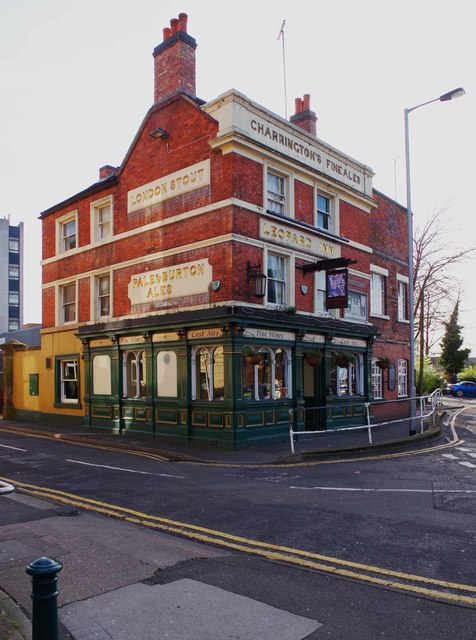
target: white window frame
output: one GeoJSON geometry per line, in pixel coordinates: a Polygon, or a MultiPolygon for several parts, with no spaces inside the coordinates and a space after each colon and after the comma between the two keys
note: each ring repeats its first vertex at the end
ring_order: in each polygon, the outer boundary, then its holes
{"type": "Polygon", "coordinates": [[[61,217],[56,220],[56,250],[57,254],[68,254],[78,249],[79,245],[79,237],[78,214],[77,210],[76,210],[61,217]],[[70,248],[65,247],[65,239],[71,236],[64,236],[64,231],[67,225],[72,222],[74,222],[75,230],[74,236],[75,240],[75,246],[70,248]]]}
{"type": "Polygon", "coordinates": [[[397,274],[397,287],[398,291],[397,298],[397,303],[398,309],[397,314],[397,318],[399,322],[409,323],[409,313],[412,311],[409,309],[408,292],[408,277],[397,274]]]}
{"type": "Polygon", "coordinates": [[[147,388],[147,355],[144,349],[139,348],[126,351],[123,352],[122,357],[123,383],[122,396],[125,398],[139,399],[144,397],[141,392],[142,391],[141,386],[147,388]],[[130,364],[130,374],[131,387],[134,386],[135,395],[128,395],[129,385],[128,364],[130,364]],[[131,355],[132,359],[129,359],[129,355],[131,355]]]}
{"type": "Polygon", "coordinates": [[[59,394],[58,401],[62,404],[79,404],[79,360],[75,357],[67,357],[61,358],[58,358],[58,374],[59,394]],[[67,398],[64,389],[64,382],[76,382],[77,388],[77,398],[67,398]],[[69,370],[73,370],[76,375],[72,378],[68,378],[64,376],[64,366],[67,365],[69,370]]]}
{"type": "Polygon", "coordinates": [[[91,284],[91,288],[93,292],[92,301],[92,309],[91,316],[96,320],[106,320],[111,318],[113,314],[112,303],[113,305],[113,282],[112,271],[111,270],[99,273],[98,273],[93,276],[93,280],[91,284]],[[100,295],[99,280],[104,277],[109,277],[109,312],[106,316],[101,314],[100,303],[100,295]]]}
{"type": "Polygon", "coordinates": [[[249,366],[253,366],[253,379],[252,400],[259,401],[275,400],[283,398],[289,399],[292,398],[292,357],[291,348],[284,346],[259,346],[255,348],[257,354],[267,353],[270,359],[270,380],[275,382],[270,384],[269,396],[261,398],[259,394],[259,380],[258,369],[259,363],[249,366]],[[282,351],[284,360],[284,386],[286,390],[286,394],[279,398],[276,382],[276,353],[279,349],[282,351]]]}
{"type": "Polygon", "coordinates": [[[91,203],[90,209],[91,229],[91,240],[93,244],[101,244],[110,241],[113,235],[113,219],[114,215],[113,206],[113,196],[111,195],[91,203]],[[107,223],[109,227],[109,233],[102,234],[101,229],[103,224],[100,219],[102,211],[107,208],[109,208],[109,219],[107,223]]]}
{"type": "Polygon", "coordinates": [[[386,319],[390,319],[386,312],[387,282],[388,278],[388,270],[374,265],[370,265],[370,315],[376,317],[386,319]],[[376,283],[380,283],[377,290],[376,283]]]}
{"type": "Polygon", "coordinates": [[[76,280],[71,280],[57,285],[57,291],[56,295],[57,305],[57,325],[69,325],[74,324],[78,322],[78,285],[76,280]],[[65,288],[70,286],[74,286],[75,290],[75,298],[74,303],[69,301],[68,305],[74,304],[74,320],[65,321],[65,310],[63,297],[65,288]]]}
{"type": "Polygon", "coordinates": [[[372,392],[374,400],[383,400],[383,372],[382,368],[377,365],[377,360],[372,360],[372,392]]]}
{"type": "Polygon", "coordinates": [[[398,393],[397,397],[408,397],[408,360],[398,360],[397,367],[397,383],[398,393]]]}
{"type": "Polygon", "coordinates": [[[334,228],[334,210],[335,206],[334,197],[318,188],[315,191],[315,224],[316,228],[321,229],[325,231],[333,232],[334,228]],[[328,222],[329,226],[327,227],[319,225],[319,211],[318,205],[319,197],[325,199],[328,203],[329,210],[326,213],[322,212],[323,216],[327,217],[328,222]]]}
{"type": "Polygon", "coordinates": [[[278,168],[274,165],[264,164],[264,209],[272,213],[285,217],[294,217],[293,177],[290,173],[278,168]],[[270,202],[278,202],[279,196],[277,200],[271,200],[268,196],[268,175],[271,174],[277,177],[283,181],[283,194],[280,196],[282,200],[282,212],[279,211],[279,207],[270,206],[270,202]]]}
{"type": "Polygon", "coordinates": [[[315,298],[314,311],[315,315],[323,316],[322,315],[328,316],[332,315],[330,310],[327,309],[326,304],[326,271],[317,271],[315,274],[315,298]],[[320,300],[322,303],[322,307],[321,309],[320,300]]]}
{"type": "MultiPolygon", "coordinates": [[[[215,374],[215,354],[216,350],[222,347],[224,356],[223,345],[218,345],[211,346],[203,345],[198,345],[192,348],[191,355],[191,364],[192,400],[198,400],[206,402],[223,399],[221,398],[214,398],[215,382],[214,378],[215,374]],[[200,394],[197,388],[197,360],[198,352],[202,350],[207,354],[208,377],[207,390],[208,400],[200,398],[200,394]]],[[[225,377],[225,367],[223,362],[224,372],[225,377]]],[[[223,385],[226,385],[225,380],[223,385]]]]}
{"type": "Polygon", "coordinates": [[[290,254],[278,252],[273,250],[274,251],[267,251],[265,255],[265,259],[267,280],[266,293],[267,306],[271,308],[282,308],[291,304],[290,301],[294,299],[294,278],[292,258],[290,254]],[[284,260],[284,280],[270,279],[269,275],[268,262],[269,257],[275,257],[284,260]],[[269,300],[270,284],[270,280],[272,280],[280,283],[282,282],[284,286],[283,302],[272,302],[269,300]]]}

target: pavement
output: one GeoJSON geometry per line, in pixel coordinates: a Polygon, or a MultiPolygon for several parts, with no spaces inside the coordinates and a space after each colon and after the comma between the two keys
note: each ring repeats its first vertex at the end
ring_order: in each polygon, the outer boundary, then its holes
{"type": "MultiPolygon", "coordinates": [[[[15,491],[3,494],[0,482],[0,640],[27,640],[32,638],[31,578],[25,573],[26,566],[39,557],[55,558],[63,564],[63,570],[58,574],[59,640],[119,640],[124,638],[182,640],[220,640],[227,638],[270,640],[301,640],[320,627],[321,623],[188,577],[162,584],[156,578],[164,569],[199,558],[212,560],[229,556],[230,552],[139,527],[133,524],[63,506],[15,491]],[[234,636],[229,635],[231,617],[234,621],[234,636]]],[[[407,422],[373,429],[370,445],[367,430],[321,433],[313,436],[299,435],[292,455],[288,436],[276,444],[239,451],[223,451],[211,446],[119,435],[93,429],[79,430],[68,426],[24,423],[0,419],[0,435],[3,430],[88,444],[101,444],[118,449],[151,452],[173,461],[182,461],[244,465],[277,465],[335,456],[371,455],[385,451],[397,451],[428,446],[429,439],[445,438],[444,428],[428,426],[423,432],[409,437],[407,422]]]]}

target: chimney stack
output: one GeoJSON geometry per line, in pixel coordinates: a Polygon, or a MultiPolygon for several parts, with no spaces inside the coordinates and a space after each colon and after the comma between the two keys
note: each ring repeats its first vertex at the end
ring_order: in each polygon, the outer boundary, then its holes
{"type": "Polygon", "coordinates": [[[295,114],[290,117],[290,122],[298,126],[316,137],[317,126],[316,128],[317,116],[310,108],[310,94],[304,94],[303,99],[299,98],[295,98],[295,114]]]}
{"type": "Polygon", "coordinates": [[[154,102],[156,102],[181,90],[195,97],[196,91],[195,50],[197,45],[195,39],[188,35],[187,30],[188,15],[181,12],[178,17],[170,20],[170,27],[163,28],[163,42],[154,49],[154,102]]]}

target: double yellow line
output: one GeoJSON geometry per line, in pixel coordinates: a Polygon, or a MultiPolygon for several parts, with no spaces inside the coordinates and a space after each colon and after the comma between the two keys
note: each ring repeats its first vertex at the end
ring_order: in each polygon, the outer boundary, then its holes
{"type": "Polygon", "coordinates": [[[0,479],[15,485],[20,491],[46,499],[112,517],[190,539],[197,542],[216,545],[230,550],[243,552],[274,561],[278,561],[302,568],[315,570],[373,585],[397,590],[418,596],[470,606],[476,606],[476,586],[460,584],[401,572],[344,560],[298,549],[268,543],[230,534],[199,526],[152,515],[61,491],[0,478],[0,479]]]}

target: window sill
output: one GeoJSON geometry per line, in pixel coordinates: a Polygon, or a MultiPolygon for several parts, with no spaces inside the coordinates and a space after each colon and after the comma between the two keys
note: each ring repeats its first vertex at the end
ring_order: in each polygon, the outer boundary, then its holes
{"type": "Polygon", "coordinates": [[[386,315],[383,315],[374,313],[370,313],[370,317],[376,318],[384,320],[390,320],[390,316],[386,315]]]}
{"type": "Polygon", "coordinates": [[[398,318],[397,321],[404,324],[408,324],[411,322],[407,319],[401,318],[398,318]]]}
{"type": "Polygon", "coordinates": [[[53,406],[56,408],[67,409],[81,409],[82,407],[81,403],[79,402],[55,402],[53,406]]]}

